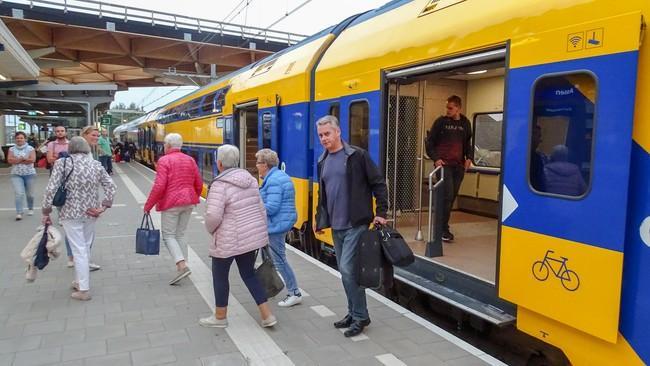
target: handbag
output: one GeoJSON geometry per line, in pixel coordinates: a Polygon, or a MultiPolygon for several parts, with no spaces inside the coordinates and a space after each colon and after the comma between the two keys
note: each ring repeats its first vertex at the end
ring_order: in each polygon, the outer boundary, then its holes
{"type": "Polygon", "coordinates": [[[149,213],[145,213],[143,216],[140,227],[136,232],[136,253],[147,255],[158,255],[160,250],[160,234],[159,230],[155,229],[152,219],[149,213]]]}
{"type": "Polygon", "coordinates": [[[45,225],[41,238],[35,252],[33,263],[34,266],[40,270],[43,270],[49,263],[49,257],[47,248],[48,238],[48,225],[45,225]]]}
{"type": "Polygon", "coordinates": [[[277,295],[284,287],[284,283],[277,272],[270,255],[268,246],[265,246],[258,251],[262,253],[262,262],[255,270],[255,274],[265,290],[268,299],[277,295]]]}
{"type": "MultiPolygon", "coordinates": [[[[71,156],[70,158],[72,162],[72,168],[70,172],[65,176],[62,182],[56,192],[53,198],[52,205],[56,207],[61,207],[65,204],[67,197],[67,192],[66,185],[68,180],[70,176],[74,170],[74,161],[71,156]]],[[[68,157],[64,158],[63,174],[65,175],[65,170],[66,164],[68,157]]]]}
{"type": "Polygon", "coordinates": [[[400,233],[393,229],[386,227],[377,228],[381,237],[380,241],[384,257],[392,264],[399,267],[404,267],[412,264],[415,260],[414,254],[400,233]]]}

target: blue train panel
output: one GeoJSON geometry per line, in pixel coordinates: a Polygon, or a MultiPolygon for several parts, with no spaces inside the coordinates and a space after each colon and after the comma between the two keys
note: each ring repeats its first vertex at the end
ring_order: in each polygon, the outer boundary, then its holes
{"type": "Polygon", "coordinates": [[[632,165],[629,193],[630,195],[625,248],[621,311],[620,320],[620,331],[646,364],[650,364],[650,323],[650,315],[647,311],[650,307],[650,155],[635,143],[632,150],[632,165]]]}
{"type": "MultiPolygon", "coordinates": [[[[626,222],[627,183],[629,179],[629,166],[638,51],[515,69],[509,70],[507,92],[504,176],[504,183],[518,204],[517,208],[503,223],[509,226],[623,252],[624,233],[626,222]],[[562,198],[535,193],[529,183],[528,177],[532,103],[531,91],[540,76],[586,72],[595,74],[597,89],[591,161],[591,186],[584,197],[572,199],[562,198]]],[[[568,143],[577,137],[568,131],[568,143]]]]}
{"type": "MultiPolygon", "coordinates": [[[[368,102],[369,112],[368,150],[373,161],[381,168],[381,153],[382,149],[381,144],[381,134],[382,130],[381,125],[381,93],[380,90],[352,95],[346,96],[340,98],[314,102],[313,104],[314,124],[320,118],[330,113],[331,105],[338,104],[340,108],[340,119],[342,139],[349,143],[351,134],[350,127],[350,105],[356,102],[364,101],[368,102]]],[[[313,128],[313,145],[314,157],[313,176],[317,182],[317,161],[324,150],[319,140],[315,125],[313,128]]]]}

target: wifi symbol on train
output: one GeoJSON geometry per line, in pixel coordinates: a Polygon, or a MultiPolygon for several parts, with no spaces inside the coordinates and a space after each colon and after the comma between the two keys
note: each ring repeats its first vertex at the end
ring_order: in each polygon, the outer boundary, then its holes
{"type": "Polygon", "coordinates": [[[577,35],[570,38],[569,37],[569,41],[573,46],[574,48],[577,47],[578,44],[582,42],[582,37],[577,35]]]}

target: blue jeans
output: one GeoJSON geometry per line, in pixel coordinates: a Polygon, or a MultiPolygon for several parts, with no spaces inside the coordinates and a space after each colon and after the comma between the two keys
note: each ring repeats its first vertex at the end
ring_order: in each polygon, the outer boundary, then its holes
{"type": "Polygon", "coordinates": [[[369,318],[367,307],[365,289],[359,286],[357,282],[358,261],[357,248],[358,242],[361,234],[367,230],[367,226],[363,225],[344,230],[333,230],[333,238],[338,268],[341,276],[348,303],[348,313],[355,320],[364,320],[369,318]]]}
{"type": "Polygon", "coordinates": [[[285,245],[285,233],[280,233],[278,234],[269,234],[269,246],[271,255],[274,265],[284,281],[289,294],[294,295],[300,295],[295,275],[286,258],[285,245]]]}
{"type": "Polygon", "coordinates": [[[103,156],[99,156],[99,160],[102,165],[107,172],[107,173],[111,174],[112,172],[112,156],[109,156],[105,155],[103,156]]]}
{"type": "Polygon", "coordinates": [[[34,180],[36,176],[35,174],[27,175],[19,175],[11,174],[11,180],[15,193],[15,205],[17,213],[22,215],[24,210],[23,202],[26,198],[28,210],[33,210],[34,205],[33,188],[34,180]]]}
{"type": "Polygon", "coordinates": [[[228,303],[229,289],[229,270],[233,260],[236,260],[240,276],[244,282],[255,301],[258,306],[268,301],[265,290],[255,274],[254,267],[256,256],[256,251],[254,250],[249,252],[226,258],[220,258],[212,257],[212,264],[213,286],[215,298],[215,303],[216,307],[227,307],[228,303]]]}

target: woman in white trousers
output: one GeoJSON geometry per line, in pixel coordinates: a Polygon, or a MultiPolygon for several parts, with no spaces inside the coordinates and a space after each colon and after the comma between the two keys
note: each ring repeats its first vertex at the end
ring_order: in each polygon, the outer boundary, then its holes
{"type": "Polygon", "coordinates": [[[78,300],[90,300],[89,287],[89,257],[90,247],[94,239],[96,220],[105,210],[111,206],[116,187],[109,175],[99,162],[89,157],[90,147],[87,141],[81,137],[73,137],[70,141],[68,151],[69,157],[56,160],[45,191],[42,209],[44,224],[51,224],[50,214],[54,197],[60,185],[67,179],[65,186],[67,190],[67,197],[64,205],[60,207],[59,218],[71,246],[74,258],[75,276],[71,297],[78,300]],[[99,186],[103,188],[105,198],[100,204],[99,199],[99,186]]]}

